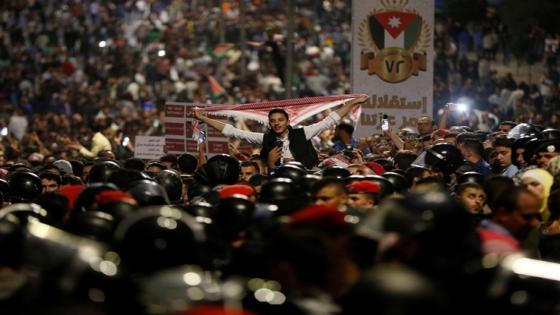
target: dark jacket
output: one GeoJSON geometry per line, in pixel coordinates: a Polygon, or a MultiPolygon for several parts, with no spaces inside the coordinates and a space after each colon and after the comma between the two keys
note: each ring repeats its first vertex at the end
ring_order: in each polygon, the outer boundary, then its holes
{"type": "MultiPolygon", "coordinates": [[[[301,162],[306,168],[310,169],[317,165],[319,162],[318,156],[310,140],[306,140],[304,129],[302,128],[293,128],[289,126],[289,132],[288,137],[290,144],[289,146],[295,160],[301,162]]],[[[261,152],[261,157],[265,163],[267,163],[269,152],[274,148],[277,138],[275,134],[269,131],[264,134],[261,152]]],[[[279,164],[280,160],[276,163],[279,164]]]]}

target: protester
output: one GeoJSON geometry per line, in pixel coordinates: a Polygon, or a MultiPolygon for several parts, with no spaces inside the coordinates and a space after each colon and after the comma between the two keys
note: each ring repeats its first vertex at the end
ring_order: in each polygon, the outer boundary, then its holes
{"type": "Polygon", "coordinates": [[[195,110],[194,117],[222,132],[225,136],[244,139],[252,143],[262,144],[261,156],[267,163],[269,168],[273,168],[277,166],[294,160],[303,163],[303,165],[310,169],[316,166],[319,162],[316,151],[310,141],[310,139],[319,134],[324,130],[336,125],[342,117],[346,116],[355,105],[365,102],[366,98],[361,97],[347,102],[342,106],[322,121],[309,126],[295,129],[290,126],[290,121],[287,112],[281,109],[272,109],[268,115],[270,130],[265,133],[261,133],[249,132],[235,128],[231,125],[203,116],[200,111],[195,110]]]}

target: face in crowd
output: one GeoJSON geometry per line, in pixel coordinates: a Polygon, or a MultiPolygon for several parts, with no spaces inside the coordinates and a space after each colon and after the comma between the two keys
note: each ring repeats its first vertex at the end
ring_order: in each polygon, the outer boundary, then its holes
{"type": "Polygon", "coordinates": [[[42,180],[41,178],[42,188],[42,192],[45,193],[55,192],[58,191],[59,187],[58,183],[55,180],[47,178],[43,178],[42,180]]]}
{"type": "Polygon", "coordinates": [[[350,193],[348,196],[348,203],[347,203],[349,206],[354,208],[369,209],[373,208],[375,205],[374,199],[371,195],[362,193],[350,193]]]}
{"type": "Polygon", "coordinates": [[[504,168],[510,166],[512,163],[512,149],[509,147],[501,146],[497,146],[496,145],[495,150],[497,154],[496,159],[499,165],[504,168]]]}
{"type": "Polygon", "coordinates": [[[512,125],[506,124],[500,124],[499,127],[499,131],[504,133],[506,134],[510,132],[513,127],[512,125]]]}
{"type": "Polygon", "coordinates": [[[557,152],[539,152],[537,158],[537,164],[539,168],[547,168],[549,163],[552,158],[559,155],[559,153],[557,152]]]}
{"type": "Polygon", "coordinates": [[[258,174],[258,172],[254,165],[250,165],[248,166],[242,166],[241,168],[240,177],[240,181],[249,181],[250,178],[254,175],[258,174]]]}
{"type": "Polygon", "coordinates": [[[432,121],[433,120],[429,117],[423,116],[425,117],[420,117],[417,122],[417,129],[419,134],[422,135],[431,134],[433,130],[432,121]]]}
{"type": "Polygon", "coordinates": [[[541,202],[537,196],[530,192],[523,192],[519,194],[516,207],[510,217],[504,225],[516,238],[522,240],[526,238],[532,230],[537,229],[541,222],[541,216],[539,212],[541,202]]]}
{"type": "Polygon", "coordinates": [[[283,113],[277,112],[279,113],[272,113],[269,117],[269,124],[271,129],[276,135],[280,136],[284,136],[288,129],[289,124],[289,120],[287,116],[283,113]]]}
{"type": "Polygon", "coordinates": [[[321,205],[325,205],[339,207],[345,205],[348,200],[348,195],[344,188],[337,185],[327,185],[318,190],[314,196],[315,204],[321,205]]]}
{"type": "Polygon", "coordinates": [[[465,208],[469,213],[474,214],[481,214],[486,201],[486,195],[483,189],[479,188],[472,187],[468,187],[459,195],[457,196],[459,201],[465,208]]]}

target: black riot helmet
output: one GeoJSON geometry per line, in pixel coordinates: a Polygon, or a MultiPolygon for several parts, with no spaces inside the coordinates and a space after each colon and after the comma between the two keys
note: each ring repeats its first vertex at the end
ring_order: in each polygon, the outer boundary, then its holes
{"type": "Polygon", "coordinates": [[[193,179],[194,177],[195,182],[198,182],[203,184],[207,186],[210,186],[210,181],[208,177],[207,170],[204,164],[203,166],[198,168],[194,174],[193,179]]]}
{"type": "Polygon", "coordinates": [[[523,158],[526,163],[531,164],[532,164],[534,155],[537,153],[536,151],[538,147],[542,145],[543,141],[537,138],[532,138],[526,142],[525,143],[525,150],[523,153],[523,158]]]}
{"type": "Polygon", "coordinates": [[[27,223],[30,218],[33,218],[46,223],[50,223],[50,219],[47,211],[43,208],[37,204],[31,203],[17,203],[0,209],[0,219],[8,219],[23,225],[27,223]]]}
{"type": "Polygon", "coordinates": [[[195,180],[188,186],[187,193],[189,200],[191,200],[195,197],[200,196],[202,196],[212,191],[212,187],[208,185],[195,180]]]}
{"type": "Polygon", "coordinates": [[[307,174],[307,173],[304,168],[299,167],[295,165],[282,165],[276,169],[272,175],[272,177],[277,178],[288,178],[293,180],[296,181],[307,174]]]}
{"type": "MultiPolygon", "coordinates": [[[[230,314],[229,310],[222,313],[217,313],[216,309],[220,308],[223,303],[224,297],[224,288],[221,282],[215,274],[206,271],[198,266],[192,265],[183,265],[163,270],[158,270],[152,274],[144,277],[138,286],[138,301],[143,311],[137,313],[146,314],[152,314],[156,313],[163,314],[203,315],[204,314],[230,314]],[[213,305],[208,308],[208,304],[213,305]]],[[[246,313],[235,310],[231,314],[237,314],[241,315],[246,313]]],[[[228,286],[232,293],[237,291],[236,287],[228,286]]],[[[235,300],[228,296],[230,302],[235,300]]]]}
{"type": "Polygon", "coordinates": [[[179,174],[174,171],[170,170],[162,170],[161,172],[157,173],[154,179],[158,183],[164,188],[168,196],[171,203],[181,203],[182,197],[182,186],[183,182],[179,174]]]}
{"type": "Polygon", "coordinates": [[[79,193],[74,204],[74,210],[79,211],[88,211],[97,209],[96,199],[97,195],[104,191],[118,191],[118,187],[111,183],[105,183],[99,182],[97,183],[91,183],[87,184],[83,190],[79,193]]]}
{"type": "Polygon", "coordinates": [[[406,178],[406,177],[401,174],[394,172],[386,172],[381,176],[387,179],[392,185],[395,191],[399,193],[404,193],[408,188],[408,182],[406,178]]]}
{"type": "Polygon", "coordinates": [[[366,178],[362,175],[352,175],[344,179],[344,184],[347,185],[351,184],[358,181],[362,181],[366,178]]]}
{"type": "Polygon", "coordinates": [[[468,171],[460,175],[457,179],[457,184],[460,184],[468,182],[476,183],[482,185],[484,185],[483,184],[485,180],[485,176],[477,172],[472,171],[468,171]]]}
{"type": "Polygon", "coordinates": [[[512,149],[514,152],[516,148],[525,148],[526,145],[530,140],[535,139],[537,138],[535,137],[523,137],[515,140],[512,145],[512,149]]]}
{"type": "MultiPolygon", "coordinates": [[[[208,222],[211,222],[215,215],[218,210],[209,203],[207,202],[200,201],[198,202],[189,203],[184,209],[184,211],[185,211],[196,218],[197,217],[206,218],[211,220],[208,222]]],[[[207,221],[209,220],[205,220],[203,221],[207,221]]]]}
{"type": "Polygon", "coordinates": [[[13,203],[20,203],[31,202],[35,199],[41,194],[42,190],[42,184],[41,180],[39,176],[33,173],[29,172],[16,172],[11,175],[9,182],[12,192],[11,199],[13,203]]]}
{"type": "Polygon", "coordinates": [[[140,209],[120,222],[115,231],[115,239],[117,243],[117,248],[122,257],[123,264],[133,272],[148,273],[162,269],[187,264],[202,265],[202,252],[206,237],[204,227],[196,221],[194,217],[176,208],[168,206],[153,206],[140,209]]]}
{"type": "Polygon", "coordinates": [[[311,197],[311,192],[313,187],[321,178],[320,176],[311,174],[308,174],[298,179],[297,184],[301,192],[303,193],[309,197],[311,197]]]}
{"type": "Polygon", "coordinates": [[[111,215],[114,219],[115,223],[117,223],[129,214],[135,211],[139,207],[137,201],[129,194],[125,192],[119,191],[103,191],[97,195],[95,201],[97,205],[97,210],[111,215]]]}
{"type": "Polygon", "coordinates": [[[325,168],[322,172],[322,176],[325,177],[333,177],[341,179],[343,179],[350,176],[351,174],[349,170],[345,168],[338,166],[333,166],[325,168]]]}
{"type": "Polygon", "coordinates": [[[24,227],[13,220],[8,219],[10,218],[0,218],[0,251],[6,254],[0,256],[0,266],[7,266],[15,269],[19,269],[22,259],[22,254],[24,247],[24,227]]]}
{"type": "Polygon", "coordinates": [[[115,226],[114,218],[108,213],[97,211],[88,211],[86,212],[74,212],[66,224],[64,228],[66,231],[74,234],[83,237],[107,243],[111,242],[115,226]]]}
{"type": "Polygon", "coordinates": [[[140,206],[159,205],[164,205],[169,204],[169,199],[165,190],[161,185],[152,180],[142,179],[144,180],[139,180],[133,183],[127,191],[131,195],[133,196],[140,206]]]}
{"type": "Polygon", "coordinates": [[[384,315],[395,314],[417,314],[419,309],[432,314],[444,314],[445,304],[443,303],[445,296],[441,288],[435,285],[434,281],[411,268],[397,264],[380,264],[365,271],[355,285],[341,298],[339,302],[344,314],[362,314],[363,310],[371,305],[376,305],[376,314],[384,315]]]}
{"type": "Polygon", "coordinates": [[[426,165],[443,172],[447,175],[453,174],[457,168],[463,164],[463,157],[461,153],[457,147],[453,145],[449,144],[441,143],[443,144],[437,144],[426,150],[426,155],[425,159],[426,165]]]}
{"type": "Polygon", "coordinates": [[[518,140],[517,139],[528,137],[535,137],[540,135],[540,133],[541,129],[534,125],[529,124],[525,123],[520,123],[514,127],[509,131],[507,137],[518,140]]]}
{"type": "Polygon", "coordinates": [[[121,190],[127,190],[131,184],[138,180],[146,179],[151,180],[152,178],[146,173],[142,171],[134,169],[115,169],[111,171],[107,181],[113,183],[121,190]]]}
{"type": "Polygon", "coordinates": [[[259,196],[259,202],[277,205],[279,209],[277,212],[278,215],[282,215],[290,213],[302,208],[308,203],[308,201],[303,192],[299,190],[296,184],[291,179],[283,178],[274,178],[264,184],[261,188],[261,192],[259,196]]]}
{"type": "Polygon", "coordinates": [[[7,180],[1,179],[0,180],[0,193],[2,193],[4,202],[9,202],[11,197],[11,189],[10,185],[7,180]]]}
{"type": "Polygon", "coordinates": [[[260,201],[266,203],[273,203],[279,201],[286,200],[292,198],[296,194],[294,182],[290,179],[284,178],[275,178],[270,180],[262,186],[260,196],[260,201]]]}
{"type": "Polygon", "coordinates": [[[290,161],[284,165],[292,165],[300,168],[305,170],[305,166],[301,162],[297,161],[293,160],[295,161],[290,161]]]}
{"type": "Polygon", "coordinates": [[[250,226],[253,213],[255,209],[255,204],[249,200],[245,195],[233,195],[232,197],[221,199],[218,206],[218,210],[214,217],[214,222],[222,233],[225,240],[230,241],[234,241],[239,237],[240,233],[250,226]]]}
{"type": "Polygon", "coordinates": [[[206,164],[202,167],[203,171],[197,176],[198,170],[195,174],[195,178],[212,186],[216,186],[222,184],[233,184],[238,181],[241,168],[239,160],[227,154],[220,154],[209,159],[206,164]]]}
{"type": "Polygon", "coordinates": [[[107,182],[112,173],[117,170],[120,169],[120,165],[116,162],[111,160],[103,160],[99,161],[96,161],[92,167],[89,173],[87,180],[88,183],[103,182],[107,182]]]}
{"type": "Polygon", "coordinates": [[[392,194],[395,192],[395,188],[389,179],[379,175],[366,175],[368,176],[364,176],[364,180],[376,182],[380,187],[380,190],[376,198],[376,204],[380,202],[383,198],[392,194]]]}
{"type": "Polygon", "coordinates": [[[480,263],[481,252],[480,241],[476,232],[476,227],[468,212],[463,208],[461,204],[444,189],[436,189],[425,193],[409,193],[402,198],[389,200],[381,204],[377,215],[372,217],[370,231],[370,235],[374,236],[380,232],[384,235],[397,234],[399,240],[390,250],[395,252],[395,257],[402,257],[401,262],[436,278],[453,276],[464,271],[465,266],[476,265],[480,263]],[[417,249],[414,253],[410,252],[410,242],[414,243],[417,249]]]}
{"type": "Polygon", "coordinates": [[[440,190],[423,193],[409,193],[403,198],[389,201],[381,206],[383,221],[382,227],[385,232],[394,232],[403,235],[412,236],[429,235],[434,236],[430,238],[434,243],[428,245],[433,247],[432,249],[440,251],[454,251],[459,250],[461,242],[470,234],[474,232],[474,227],[468,213],[456,199],[449,195],[446,191],[440,190]],[[435,248],[439,246],[446,248],[435,248]]]}
{"type": "Polygon", "coordinates": [[[560,140],[560,131],[559,129],[547,128],[540,133],[540,138],[545,141],[549,141],[560,140]]]}

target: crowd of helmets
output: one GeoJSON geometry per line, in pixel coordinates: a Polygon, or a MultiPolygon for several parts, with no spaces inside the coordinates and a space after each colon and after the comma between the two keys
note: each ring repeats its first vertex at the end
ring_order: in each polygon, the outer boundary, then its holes
{"type": "MultiPolygon", "coordinates": [[[[467,182],[479,182],[489,194],[507,188],[502,177],[486,177],[465,167],[461,150],[451,144],[436,144],[426,149],[425,157],[409,168],[397,168],[394,152],[370,165],[370,175],[352,175],[349,169],[333,166],[312,172],[293,161],[264,175],[255,175],[247,182],[238,181],[242,163],[230,156],[219,154],[197,168],[191,156],[181,155],[176,165],[171,157],[149,165],[138,159],[119,161],[101,159],[84,163],[65,159],[34,169],[27,164],[7,164],[0,180],[0,314],[367,314],[457,313],[558,314],[560,297],[557,266],[517,255],[499,256],[482,254],[475,229],[482,217],[470,215],[449,191],[467,182]],[[332,185],[373,191],[376,206],[372,209],[327,206],[316,201],[318,188],[332,185]],[[58,192],[44,193],[43,180],[56,182],[58,192]],[[530,264],[549,274],[527,273],[518,267],[530,264]]],[[[253,42],[247,78],[238,77],[238,63],[232,53],[217,62],[205,54],[218,41],[217,22],[220,17],[210,1],[129,1],[113,4],[100,1],[5,1],[0,6],[5,9],[0,23],[2,35],[0,91],[3,103],[19,104],[47,147],[47,154],[65,157],[56,147],[58,134],[85,134],[79,114],[116,117],[115,123],[133,135],[159,117],[150,109],[166,100],[205,102],[211,96],[205,74],[215,74],[230,94],[214,100],[242,102],[282,96],[281,77],[275,73],[274,43],[266,37],[285,28],[284,1],[250,1],[248,32],[253,42]],[[138,20],[136,33],[118,36],[138,20]],[[65,25],[64,31],[55,32],[52,25],[65,25]],[[35,115],[45,109],[59,114],[35,115]],[[195,38],[200,47],[192,47],[195,38]]],[[[305,9],[308,1],[298,1],[302,6],[295,53],[299,95],[340,94],[349,90],[349,7],[342,1],[325,1],[314,9],[305,9]]],[[[483,77],[462,53],[453,52],[445,28],[452,28],[453,22],[438,22],[435,39],[441,43],[436,60],[436,108],[456,96],[472,93],[483,102],[501,84],[468,84],[483,77]]],[[[558,131],[523,123],[511,133],[513,160],[522,170],[536,164],[539,148],[560,150],[558,131]]],[[[39,150],[20,138],[22,150],[10,150],[10,159],[26,158],[39,150]]],[[[239,11],[235,8],[227,14],[226,39],[234,33],[239,11]]],[[[470,137],[485,141],[487,134],[466,132],[459,130],[458,141],[470,137]]],[[[533,91],[521,86],[527,103],[533,91]]],[[[4,148],[15,146],[3,137],[4,148]]]]}
{"type": "MultiPolygon", "coordinates": [[[[76,161],[59,161],[44,167],[39,173],[23,164],[11,164],[4,179],[0,179],[0,195],[3,206],[0,210],[0,311],[4,314],[219,314],[361,314],[372,312],[383,314],[413,314],[420,310],[436,314],[480,312],[518,314],[557,314],[560,308],[560,265],[535,259],[539,255],[516,253],[501,255],[483,252],[476,225],[482,217],[468,212],[449,190],[465,182],[504,182],[501,176],[486,177],[473,171],[458,172],[464,162],[460,151],[455,145],[440,143],[426,148],[425,160],[404,170],[386,163],[375,169],[381,173],[373,175],[354,175],[346,168],[332,166],[317,170],[307,170],[298,162],[289,162],[263,174],[253,175],[248,181],[240,180],[241,168],[247,164],[227,154],[213,156],[199,166],[195,157],[188,154],[163,156],[161,161],[149,163],[133,158],[121,161],[100,158],[84,166],[76,161]],[[366,208],[329,204],[318,195],[326,187],[341,187],[347,193],[372,192],[375,207],[366,208]],[[58,192],[45,192],[45,169],[61,178],[58,192]],[[534,273],[535,268],[545,270],[551,274],[534,273]]],[[[519,125],[508,134],[518,140],[548,145],[559,141],[558,130],[539,130],[537,126],[519,125]]],[[[462,137],[477,137],[476,133],[464,133],[462,137]]],[[[491,190],[500,190],[500,186],[488,184],[491,190]]],[[[513,181],[501,193],[514,186],[513,181]]]]}

